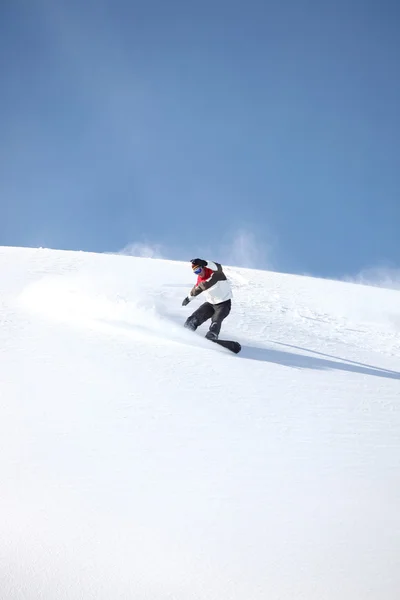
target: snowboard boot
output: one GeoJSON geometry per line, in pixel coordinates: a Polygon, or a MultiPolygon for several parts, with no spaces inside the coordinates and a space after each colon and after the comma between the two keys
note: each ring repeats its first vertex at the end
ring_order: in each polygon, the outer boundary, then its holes
{"type": "Polygon", "coordinates": [[[190,329],[188,330],[194,331],[197,329],[198,325],[197,320],[190,317],[189,317],[184,324],[184,327],[190,329]]]}
{"type": "Polygon", "coordinates": [[[218,336],[220,327],[218,323],[214,322],[210,325],[208,332],[205,337],[210,340],[214,341],[218,340],[218,336]]]}
{"type": "Polygon", "coordinates": [[[218,340],[218,334],[211,330],[209,330],[205,336],[208,340],[214,341],[218,340]]]}

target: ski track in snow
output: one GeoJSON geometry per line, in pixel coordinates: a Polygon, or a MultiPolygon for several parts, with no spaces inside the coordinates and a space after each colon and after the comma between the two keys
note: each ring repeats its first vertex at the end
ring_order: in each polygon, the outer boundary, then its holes
{"type": "Polygon", "coordinates": [[[0,423],[2,492],[0,498],[0,596],[12,600],[192,599],[225,600],[397,600],[400,587],[400,413],[400,292],[334,281],[227,267],[234,289],[233,311],[224,324],[222,338],[239,340],[243,348],[238,357],[204,340],[206,325],[194,335],[181,326],[198,302],[180,306],[194,280],[187,264],[161,260],[36,249],[0,248],[2,291],[0,298],[0,423]]]}

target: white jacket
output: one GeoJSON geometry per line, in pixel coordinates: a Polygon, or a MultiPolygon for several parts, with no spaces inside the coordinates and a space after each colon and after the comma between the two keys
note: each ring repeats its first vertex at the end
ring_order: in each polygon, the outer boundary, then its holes
{"type": "Polygon", "coordinates": [[[226,276],[220,264],[211,261],[207,261],[207,265],[205,268],[213,271],[207,279],[203,279],[199,277],[197,282],[188,295],[189,301],[204,291],[206,301],[212,304],[217,304],[232,299],[232,292],[231,285],[226,276]]]}

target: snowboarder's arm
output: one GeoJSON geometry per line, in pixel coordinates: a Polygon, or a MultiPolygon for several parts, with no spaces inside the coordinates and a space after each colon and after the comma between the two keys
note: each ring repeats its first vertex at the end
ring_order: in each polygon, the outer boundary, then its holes
{"type": "Polygon", "coordinates": [[[222,270],[222,266],[219,264],[212,261],[206,261],[207,265],[207,268],[211,269],[213,271],[218,271],[220,267],[221,271],[222,270]]]}
{"type": "Polygon", "coordinates": [[[212,287],[220,281],[226,280],[226,277],[222,269],[222,267],[219,263],[215,263],[210,261],[211,262],[207,262],[207,266],[209,269],[214,271],[210,278],[193,287],[190,293],[190,298],[198,295],[204,291],[212,287]]]}
{"type": "Polygon", "coordinates": [[[189,301],[193,299],[193,297],[197,296],[203,290],[195,292],[198,288],[198,286],[194,286],[190,291],[187,298],[188,298],[189,301]]]}

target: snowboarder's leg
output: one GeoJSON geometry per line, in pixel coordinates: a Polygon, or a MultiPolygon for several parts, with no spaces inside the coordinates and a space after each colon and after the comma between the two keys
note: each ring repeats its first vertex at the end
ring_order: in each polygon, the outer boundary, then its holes
{"type": "Polygon", "coordinates": [[[214,312],[214,308],[212,304],[206,302],[199,307],[186,321],[184,325],[187,328],[193,331],[195,331],[200,325],[213,316],[214,312]]]}
{"type": "Polygon", "coordinates": [[[211,324],[207,335],[208,339],[217,339],[221,329],[222,322],[229,314],[231,310],[231,300],[228,300],[214,306],[214,313],[211,318],[211,324]]]}

